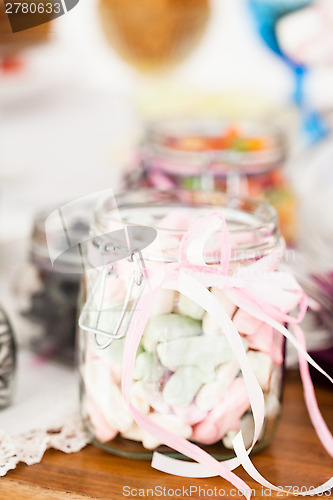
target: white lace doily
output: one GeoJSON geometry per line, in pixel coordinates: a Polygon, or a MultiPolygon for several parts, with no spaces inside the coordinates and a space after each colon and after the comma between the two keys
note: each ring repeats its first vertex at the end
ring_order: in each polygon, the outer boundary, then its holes
{"type": "Polygon", "coordinates": [[[76,371],[53,362],[41,363],[30,353],[21,351],[18,361],[17,386],[13,404],[5,410],[0,411],[0,476],[4,476],[9,470],[14,469],[20,461],[30,465],[40,462],[45,451],[51,447],[67,453],[77,452],[88,444],[88,438],[83,429],[79,415],[78,406],[78,383],[76,371]]]}

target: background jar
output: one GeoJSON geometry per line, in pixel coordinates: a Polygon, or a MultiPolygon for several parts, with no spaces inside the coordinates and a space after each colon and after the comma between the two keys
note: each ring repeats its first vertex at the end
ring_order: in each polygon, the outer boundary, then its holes
{"type": "Polygon", "coordinates": [[[125,183],[127,188],[144,187],[153,187],[159,189],[172,189],[176,187],[183,189],[208,190],[217,190],[240,196],[249,196],[272,204],[278,212],[281,232],[289,244],[295,243],[296,227],[296,201],[283,170],[284,161],[286,157],[286,143],[280,129],[264,121],[227,121],[217,118],[188,119],[172,118],[153,122],[148,126],[139,155],[140,164],[132,167],[127,174],[125,183]]]}
{"type": "MultiPolygon", "coordinates": [[[[247,446],[251,443],[253,432],[253,421],[238,364],[232,355],[222,358],[228,349],[223,332],[216,330],[203,309],[176,292],[163,289],[159,292],[137,352],[131,396],[133,404],[155,422],[177,434],[195,442],[220,459],[233,455],[231,441],[237,430],[242,428],[247,446]],[[207,417],[214,415],[214,409],[223,400],[229,410],[224,407],[225,419],[217,424],[218,436],[202,435],[200,426],[207,424],[207,417]],[[179,343],[176,352],[165,357],[160,347],[166,339],[179,343]],[[173,357],[180,349],[190,353],[185,363],[173,357]],[[201,347],[206,354],[201,360],[201,347]],[[198,342],[205,342],[200,348],[198,342]]],[[[94,443],[115,454],[143,459],[151,457],[152,449],[177,456],[175,452],[157,441],[135,423],[123,398],[121,386],[125,337],[113,341],[91,331],[93,327],[100,331],[114,333],[136,265],[125,258],[108,267],[93,267],[84,274],[82,298],[87,301],[80,321],[85,330],[80,330],[78,343],[81,386],[81,411],[85,427],[94,443]]],[[[267,204],[221,194],[202,193],[194,198],[189,191],[160,191],[148,190],[135,193],[126,193],[117,197],[117,209],[113,199],[102,200],[96,210],[93,231],[97,234],[107,233],[119,227],[119,213],[127,231],[136,224],[156,227],[157,239],[141,252],[147,269],[159,269],[165,263],[177,261],[180,240],[192,223],[209,212],[220,210],[226,218],[232,241],[230,273],[273,252],[280,242],[275,210],[267,204]]],[[[280,414],[284,361],[284,343],[280,334],[234,307],[221,292],[215,290],[242,337],[251,364],[264,393],[266,409],[265,425],[255,449],[261,449],[272,438],[280,414]]],[[[97,256],[104,244],[95,243],[90,253],[97,256]]],[[[106,244],[115,247],[111,237],[106,244]]]]}
{"type": "MultiPolygon", "coordinates": [[[[24,337],[19,341],[43,358],[55,358],[64,362],[73,363],[75,351],[75,335],[76,331],[78,298],[82,273],[82,263],[76,247],[69,248],[64,253],[64,234],[57,224],[49,223],[47,234],[45,225],[51,211],[39,213],[35,218],[31,236],[29,255],[26,263],[22,265],[18,273],[13,287],[16,311],[15,323],[20,331],[24,332],[24,337]],[[57,260],[52,264],[50,254],[58,255],[57,260]]],[[[73,213],[68,219],[67,232],[73,240],[79,241],[88,233],[88,225],[86,221],[89,214],[86,207],[82,207],[82,213],[73,213]]]]}

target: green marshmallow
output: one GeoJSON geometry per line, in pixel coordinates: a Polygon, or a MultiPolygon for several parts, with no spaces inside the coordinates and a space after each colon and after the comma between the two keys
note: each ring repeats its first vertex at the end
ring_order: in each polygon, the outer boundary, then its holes
{"type": "Polygon", "coordinates": [[[141,380],[144,382],[157,382],[166,373],[166,369],[161,365],[156,353],[143,352],[138,355],[135,362],[134,375],[134,380],[141,380]]]}
{"type": "Polygon", "coordinates": [[[146,351],[151,352],[155,351],[156,347],[159,342],[164,342],[185,337],[194,337],[199,335],[202,333],[201,322],[183,315],[171,313],[157,316],[152,318],[149,322],[144,332],[142,342],[146,351]]]}
{"type": "Polygon", "coordinates": [[[163,395],[165,402],[172,406],[185,407],[190,404],[203,384],[207,377],[197,366],[183,366],[178,368],[176,372],[170,377],[163,390],[163,395]]]}
{"type": "MultiPolygon", "coordinates": [[[[219,365],[230,361],[235,358],[233,352],[226,337],[222,335],[213,335],[209,336],[199,336],[195,337],[181,338],[167,342],[160,343],[157,347],[157,352],[162,364],[170,369],[174,369],[179,366],[197,365],[202,370],[206,372],[211,372],[219,365]]],[[[244,344],[247,345],[246,341],[243,340],[244,344]]]]}
{"type": "Polygon", "coordinates": [[[205,313],[205,311],[201,306],[190,299],[184,295],[181,294],[179,298],[178,305],[178,311],[182,314],[186,316],[190,317],[196,320],[202,320],[203,317],[205,313]]]}

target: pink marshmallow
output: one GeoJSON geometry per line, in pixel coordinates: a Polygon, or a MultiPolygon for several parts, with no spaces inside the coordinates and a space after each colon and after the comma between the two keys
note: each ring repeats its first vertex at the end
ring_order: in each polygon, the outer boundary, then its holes
{"type": "Polygon", "coordinates": [[[239,377],[234,380],[228,390],[224,397],[208,415],[206,419],[194,426],[193,431],[193,440],[203,444],[210,445],[220,440],[225,434],[231,430],[236,430],[240,428],[240,419],[250,406],[250,403],[245,384],[244,379],[239,377]]]}
{"type": "Polygon", "coordinates": [[[249,348],[269,354],[275,364],[280,364],[283,362],[282,341],[282,336],[278,341],[274,342],[274,329],[269,325],[262,323],[256,332],[252,335],[247,336],[246,339],[248,343],[249,348]]]}
{"type": "Polygon", "coordinates": [[[176,416],[180,418],[182,421],[191,426],[197,424],[206,418],[208,412],[200,409],[197,405],[192,403],[192,404],[184,408],[180,407],[173,406],[172,409],[176,416]]]}
{"type": "Polygon", "coordinates": [[[248,343],[249,348],[267,353],[271,352],[273,340],[273,327],[265,323],[261,323],[259,327],[254,334],[247,336],[246,339],[248,343]]]}
{"type": "Polygon", "coordinates": [[[258,329],[263,323],[262,321],[240,309],[239,309],[234,316],[233,321],[234,325],[240,333],[247,335],[252,335],[256,333],[258,329]]]}
{"type": "Polygon", "coordinates": [[[94,433],[96,437],[101,443],[105,443],[115,438],[118,433],[118,431],[112,428],[107,421],[105,417],[94,400],[91,398],[87,398],[86,403],[86,407],[88,415],[92,424],[94,428],[94,433]]]}

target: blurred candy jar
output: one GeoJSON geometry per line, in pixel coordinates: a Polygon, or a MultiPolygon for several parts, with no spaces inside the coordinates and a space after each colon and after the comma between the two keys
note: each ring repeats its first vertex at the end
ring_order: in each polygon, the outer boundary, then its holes
{"type": "MultiPolygon", "coordinates": [[[[92,441],[110,452],[127,457],[150,458],[152,450],[175,454],[159,438],[147,431],[147,427],[136,423],[122,393],[121,380],[129,365],[129,352],[123,353],[129,328],[141,329],[135,308],[144,290],[144,275],[162,276],[167,266],[178,266],[180,255],[184,252],[182,259],[190,259],[185,238],[203,217],[217,211],[224,216],[230,235],[231,255],[229,269],[225,269],[220,252],[221,230],[213,231],[208,239],[203,256],[209,267],[232,276],[271,255],[282,256],[275,209],[263,203],[217,193],[194,196],[192,191],[174,189],[168,191],[146,190],[123,194],[117,197],[117,205],[110,199],[102,200],[96,210],[93,228],[94,234],[110,233],[106,240],[95,237],[88,252],[92,266],[84,275],[82,295],[83,301],[79,324],[79,359],[81,383],[81,409],[83,421],[92,441]],[[141,227],[156,230],[157,238],[144,244],[145,235],[141,227]],[[125,229],[119,230],[119,212],[125,229]],[[130,240],[130,251],[126,245],[126,233],[130,240]],[[138,227],[137,236],[130,239],[138,227]],[[102,255],[105,266],[100,266],[102,255]]],[[[142,413],[147,425],[156,424],[178,436],[195,442],[221,460],[233,454],[232,439],[241,428],[247,447],[251,444],[254,430],[249,398],[240,367],[226,336],[215,318],[187,296],[166,283],[157,292],[153,305],[142,307],[149,317],[137,349],[129,402],[142,413]]],[[[284,363],[284,340],[272,327],[241,309],[217,286],[203,287],[205,293],[209,289],[239,333],[240,344],[263,392],[265,404],[265,423],[255,449],[260,449],[272,439],[280,413],[284,363]]],[[[204,238],[205,230],[201,227],[196,229],[194,238],[204,238]]],[[[202,270],[202,266],[193,266],[193,271],[202,270]]]]}
{"type": "Polygon", "coordinates": [[[284,161],[286,156],[286,146],[284,138],[280,130],[274,126],[258,121],[227,121],[217,118],[186,119],[176,118],[157,121],[148,127],[139,155],[139,164],[134,163],[125,176],[125,184],[128,189],[142,187],[154,187],[164,189],[172,189],[176,187],[188,189],[213,190],[225,191],[230,194],[253,197],[272,204],[278,212],[281,232],[289,244],[294,244],[296,236],[296,221],[295,217],[296,201],[283,170],[284,161]]]}
{"type": "MultiPolygon", "coordinates": [[[[77,319],[77,306],[82,269],[82,263],[79,255],[74,248],[62,253],[64,235],[57,225],[48,224],[48,230],[46,235],[46,221],[50,212],[42,212],[35,218],[31,241],[29,260],[19,272],[14,287],[16,306],[18,312],[16,323],[21,325],[22,329],[25,333],[25,343],[42,358],[56,358],[62,361],[73,363],[74,359],[75,334],[77,319]],[[55,265],[51,265],[50,252],[60,255],[55,265]]],[[[79,218],[75,212],[66,230],[73,239],[83,239],[87,232],[86,212],[79,218]]]]}
{"type": "Polygon", "coordinates": [[[0,306],[0,409],[4,408],[10,405],[14,396],[16,368],[16,346],[12,327],[3,309],[0,306]]]}

